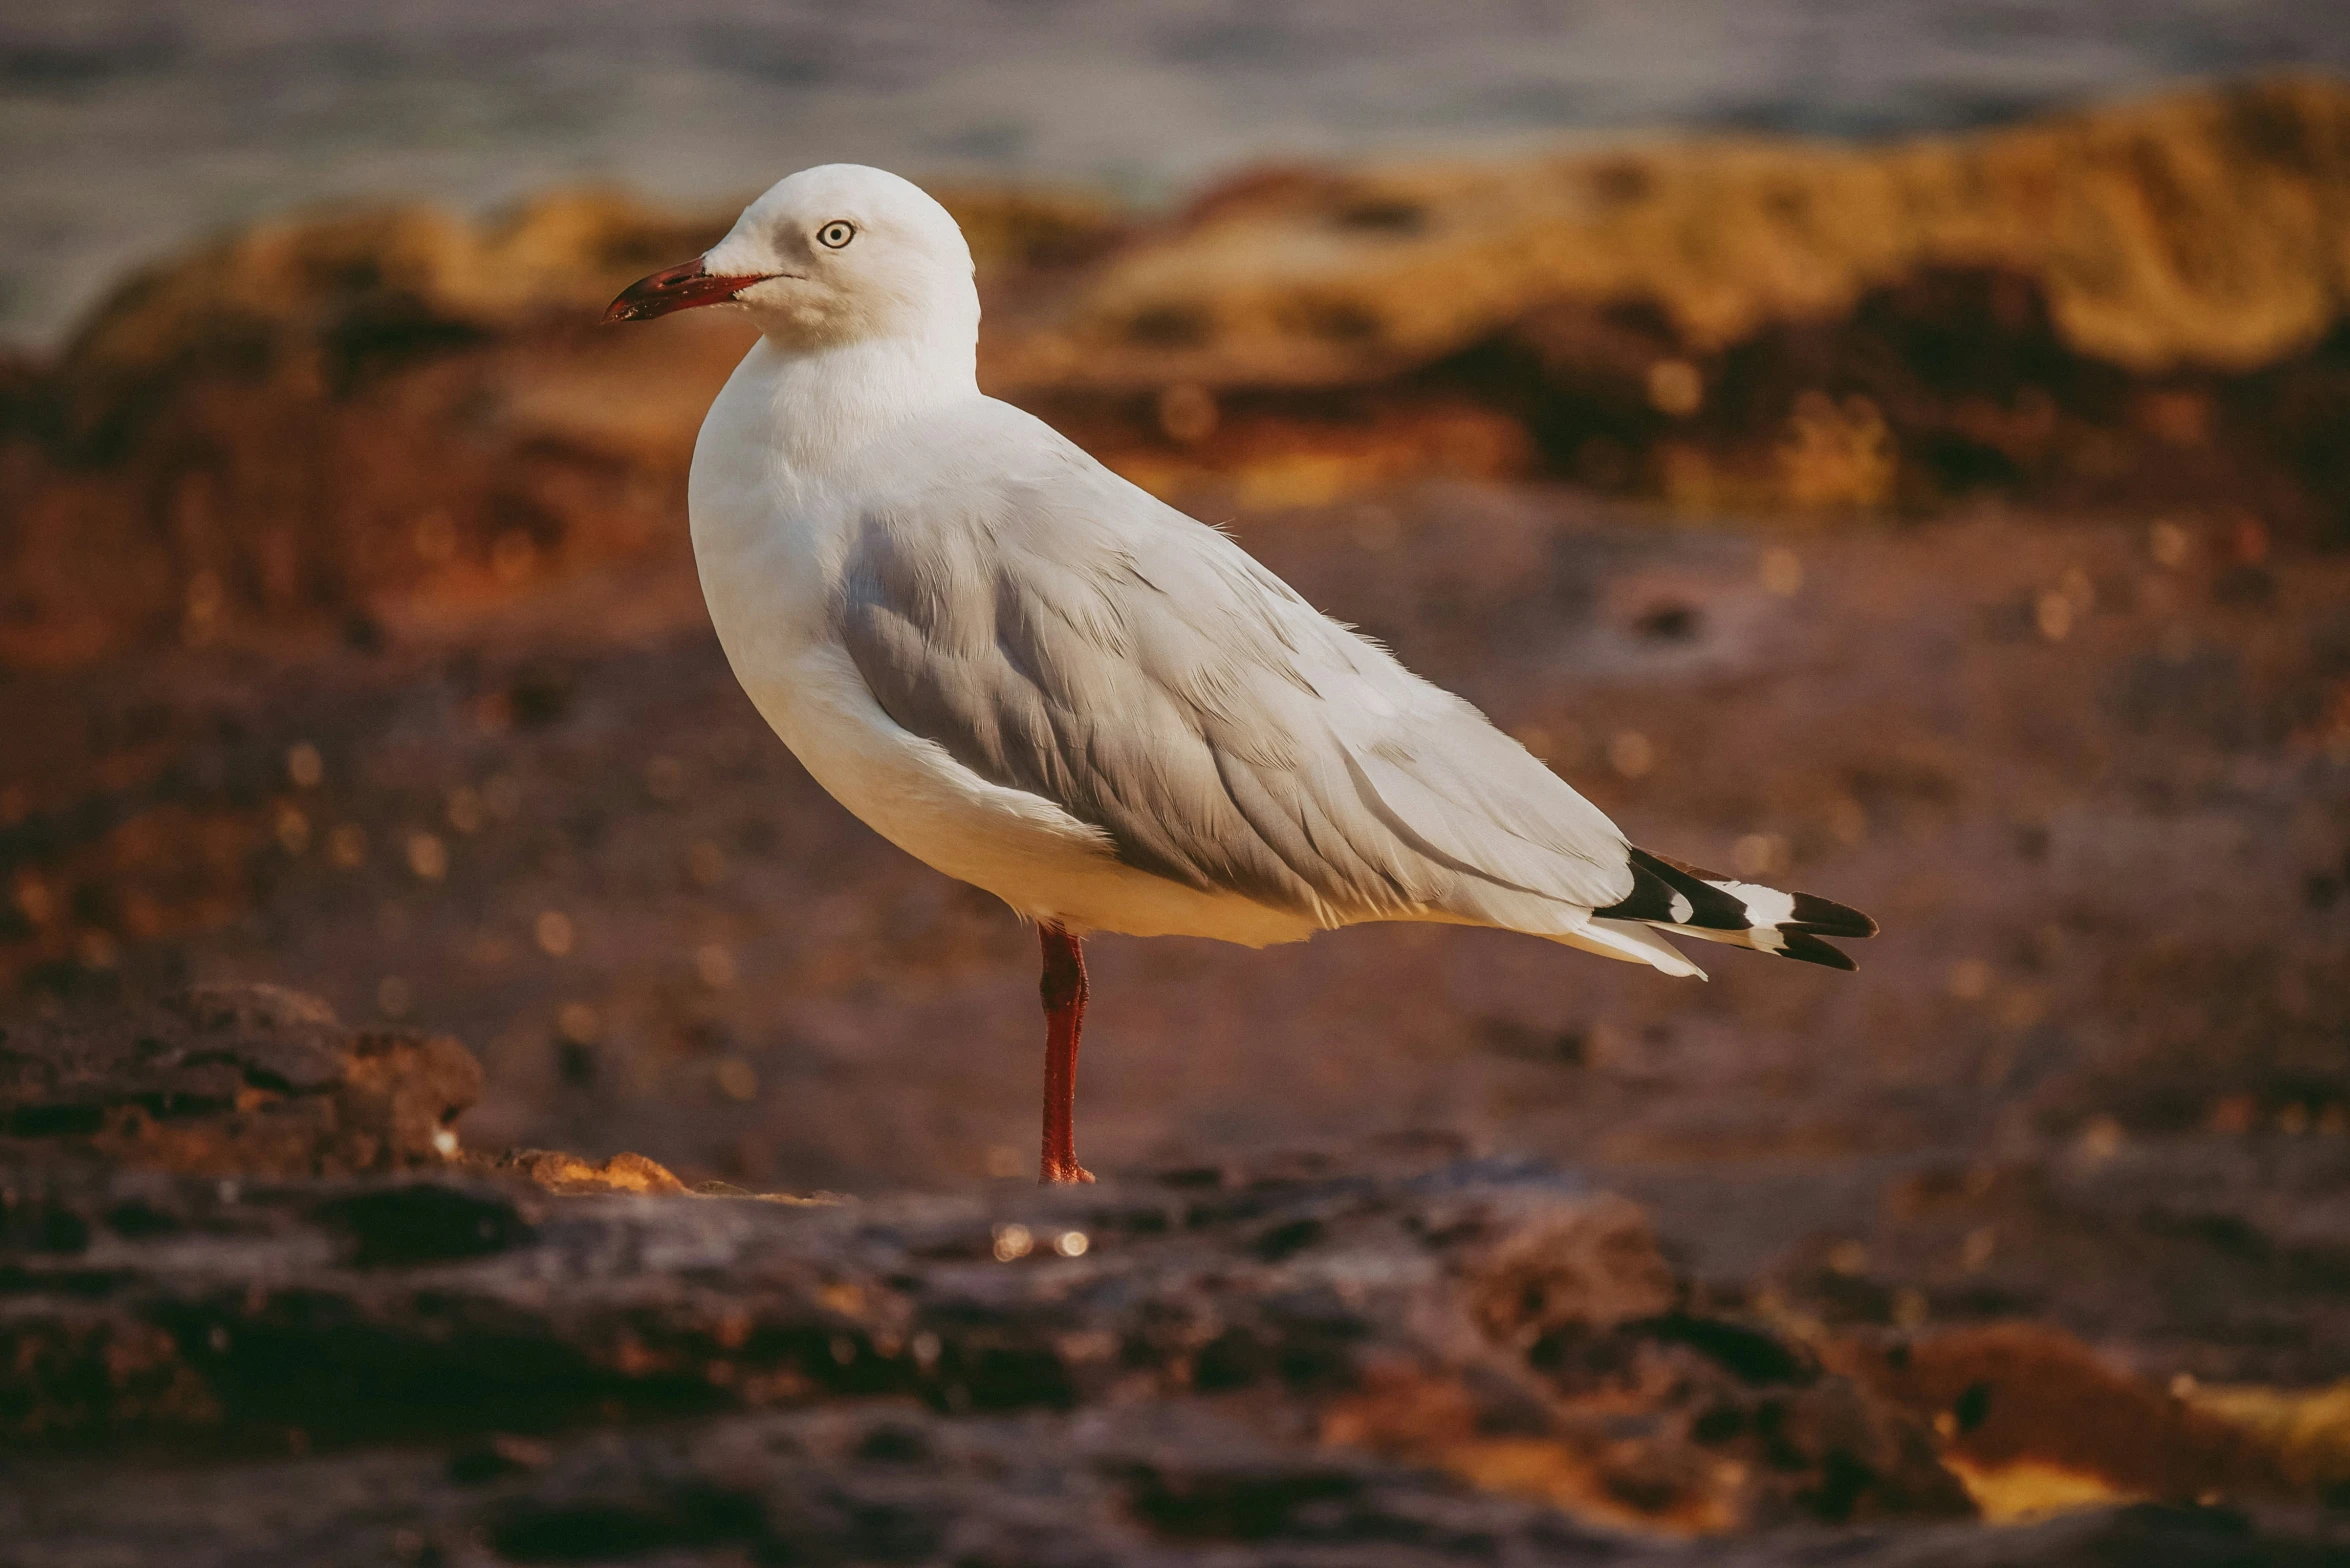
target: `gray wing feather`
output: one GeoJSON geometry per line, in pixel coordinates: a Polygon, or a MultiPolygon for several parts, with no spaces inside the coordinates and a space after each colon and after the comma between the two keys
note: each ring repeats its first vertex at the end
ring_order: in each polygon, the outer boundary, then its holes
{"type": "Polygon", "coordinates": [[[978,489],[940,486],[868,511],[852,540],[835,605],[837,633],[885,713],[993,783],[1037,794],[1105,832],[1126,864],[1197,888],[1231,890],[1328,924],[1430,911],[1529,929],[1555,929],[1630,892],[1628,849],[1612,823],[1465,702],[1411,675],[1383,651],[1315,612],[1228,539],[1126,484],[1056,437],[1031,470],[978,489]]]}

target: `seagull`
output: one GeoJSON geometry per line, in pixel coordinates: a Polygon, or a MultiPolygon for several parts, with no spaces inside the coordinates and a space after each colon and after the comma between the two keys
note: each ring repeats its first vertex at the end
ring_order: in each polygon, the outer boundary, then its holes
{"type": "Polygon", "coordinates": [[[1872,936],[1876,923],[1845,905],[1729,877],[1635,847],[1604,814],[1466,701],[1412,674],[1387,650],[1319,611],[1225,535],[1119,477],[1037,417],[980,391],[975,371],[980,309],[970,248],[948,210],[910,181],[873,167],[831,163],[789,175],[752,203],[715,247],[622,291],[604,319],[621,323],[721,305],[747,313],[760,333],[701,424],[687,484],[691,534],[705,601],[733,672],[759,712],[814,778],[864,824],[935,869],[994,894],[1040,931],[1047,1038],[1040,1181],[1089,1182],[1073,1137],[1076,1066],[1088,988],[1081,943],[1088,934],[1187,935],[1259,947],[1363,922],[1419,921],[1506,929],[1687,978],[1704,974],[1660,932],[1851,970],[1829,938],[1872,936]]]}

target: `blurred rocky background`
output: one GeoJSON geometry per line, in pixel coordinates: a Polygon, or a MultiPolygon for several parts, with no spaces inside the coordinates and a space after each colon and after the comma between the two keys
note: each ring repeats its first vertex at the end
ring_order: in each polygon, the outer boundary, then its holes
{"type": "Polygon", "coordinates": [[[1891,8],[1766,7],[1707,32],[1692,5],[1485,18],[1476,40],[1349,43],[1329,15],[1019,7],[961,63],[910,6],[792,29],[689,8],[611,99],[585,106],[618,11],[477,37],[471,12],[347,36],[256,0],[209,15],[128,8],[0,28],[0,115],[33,157],[0,178],[13,350],[0,364],[0,1281],[0,1436],[48,1481],[0,1502],[0,1561],[505,1560],[1591,1560],[1670,1549],[1696,1560],[2321,1562],[2340,1552],[2350,1433],[2350,99],[2321,7],[1891,8]],[[764,177],[840,154],[925,171],[972,235],[988,309],[982,380],[1201,517],[1516,733],[1647,844],[1865,907],[1885,925],[1851,977],[1720,953],[1701,987],[1488,932],[1370,927],[1271,952],[1101,939],[1083,1099],[1097,1195],[1030,1192],[1040,1040],[1031,934],[859,828],[804,776],[734,687],[700,607],[681,503],[695,426],[746,337],[715,311],[625,330],[593,323],[618,286],[706,246],[764,177]],[[713,139],[712,75],[766,120],[713,139]],[[462,105],[561,102],[576,118],[467,121],[462,105]]]}

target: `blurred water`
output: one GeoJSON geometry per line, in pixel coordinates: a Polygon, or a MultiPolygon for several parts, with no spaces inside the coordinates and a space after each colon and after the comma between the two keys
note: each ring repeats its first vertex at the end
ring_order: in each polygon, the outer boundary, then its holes
{"type": "Polygon", "coordinates": [[[2158,82],[2284,65],[2350,68],[2345,0],[1244,0],[414,0],[396,5],[310,0],[4,0],[0,29],[0,340],[47,342],[126,266],[201,232],[303,201],[399,194],[476,207],[556,182],[619,181],[679,202],[729,197],[809,162],[848,157],[922,174],[992,172],[1079,178],[1145,198],[1242,159],[1656,126],[1737,126],[1867,136],[1977,124],[2049,104],[2158,82]]]}

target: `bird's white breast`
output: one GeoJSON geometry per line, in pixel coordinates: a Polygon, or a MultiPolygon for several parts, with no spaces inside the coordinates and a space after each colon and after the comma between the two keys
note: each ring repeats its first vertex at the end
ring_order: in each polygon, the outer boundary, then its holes
{"type": "Polygon", "coordinates": [[[697,443],[689,485],[689,510],[698,571],[713,623],[736,677],[763,717],[821,785],[868,826],[930,866],[993,893],[1029,918],[1138,935],[1191,934],[1257,945],[1310,935],[1311,922],[1233,894],[1203,892],[1127,867],[1114,857],[1106,834],[1038,795],[997,785],[966,768],[936,743],[905,731],[883,711],[835,633],[831,611],[855,527],[876,501],[876,475],[854,463],[813,461],[778,437],[778,423],[792,418],[788,388],[779,393],[772,355],[755,348],[714,403],[697,443]]]}

